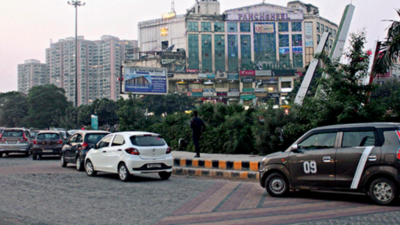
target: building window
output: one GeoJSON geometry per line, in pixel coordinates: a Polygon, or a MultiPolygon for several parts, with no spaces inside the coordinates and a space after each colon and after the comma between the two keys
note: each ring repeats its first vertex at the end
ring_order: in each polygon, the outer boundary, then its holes
{"type": "Polygon", "coordinates": [[[243,32],[250,32],[250,23],[240,23],[240,31],[243,32]]]}
{"type": "Polygon", "coordinates": [[[325,27],[322,23],[321,25],[321,33],[323,33],[325,29],[325,27]]]}
{"type": "Polygon", "coordinates": [[[237,32],[237,23],[235,22],[228,22],[227,25],[227,31],[230,32],[237,32]]]}
{"type": "Polygon", "coordinates": [[[217,32],[224,32],[224,22],[214,22],[214,31],[217,32]]]}
{"type": "Polygon", "coordinates": [[[332,28],[329,28],[329,32],[331,36],[333,35],[332,30],[332,28]]]}
{"type": "Polygon", "coordinates": [[[198,22],[190,21],[188,23],[188,31],[198,31],[198,22]]]}
{"type": "Polygon", "coordinates": [[[317,44],[319,44],[321,37],[318,33],[317,38],[317,44]]]}
{"type": "Polygon", "coordinates": [[[189,55],[188,60],[189,66],[188,64],[189,69],[199,69],[199,44],[198,35],[196,34],[189,34],[188,37],[189,43],[188,41],[189,49],[189,55]]]}
{"type": "Polygon", "coordinates": [[[333,30],[333,38],[336,38],[336,30],[333,30]]]}
{"type": "Polygon", "coordinates": [[[289,27],[288,22],[280,22],[278,25],[279,32],[287,32],[289,31],[289,27]]]}
{"type": "Polygon", "coordinates": [[[292,32],[297,32],[302,31],[302,23],[300,22],[293,22],[291,23],[292,27],[292,32]]]}
{"type": "Polygon", "coordinates": [[[228,43],[227,41],[228,47],[228,71],[238,71],[238,39],[237,35],[228,35],[228,43]]]}
{"type": "Polygon", "coordinates": [[[201,22],[201,31],[206,31],[210,32],[211,30],[211,22],[201,22]]]}
{"type": "Polygon", "coordinates": [[[315,23],[317,24],[316,27],[317,32],[320,32],[320,23],[319,22],[315,23]]]}
{"type": "Polygon", "coordinates": [[[251,62],[251,36],[249,35],[242,35],[240,36],[241,42],[241,64],[247,64],[251,62]]]}
{"type": "Polygon", "coordinates": [[[218,71],[225,71],[225,35],[218,35],[216,34],[214,38],[215,40],[215,49],[214,47],[215,55],[215,70],[218,71]]]}
{"type": "Polygon", "coordinates": [[[205,72],[212,72],[212,59],[211,55],[212,51],[211,46],[211,35],[209,34],[204,34],[201,36],[202,40],[202,71],[205,72]]]}

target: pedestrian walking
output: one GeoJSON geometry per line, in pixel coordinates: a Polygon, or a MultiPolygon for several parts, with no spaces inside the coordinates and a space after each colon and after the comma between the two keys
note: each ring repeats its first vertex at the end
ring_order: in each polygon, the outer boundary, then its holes
{"type": "Polygon", "coordinates": [[[191,126],[193,137],[193,141],[195,148],[196,153],[195,157],[198,158],[200,157],[200,146],[199,144],[201,136],[205,129],[205,125],[203,121],[199,118],[198,117],[198,112],[196,111],[193,112],[194,115],[193,120],[192,118],[190,127],[191,126]]]}

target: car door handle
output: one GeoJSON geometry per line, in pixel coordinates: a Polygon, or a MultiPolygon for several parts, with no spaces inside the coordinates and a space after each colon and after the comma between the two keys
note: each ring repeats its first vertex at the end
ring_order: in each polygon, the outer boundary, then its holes
{"type": "Polygon", "coordinates": [[[118,151],[122,151],[122,149],[118,149],[118,151]]]}
{"type": "Polygon", "coordinates": [[[102,153],[106,153],[106,151],[102,151],[102,153]]]}
{"type": "Polygon", "coordinates": [[[331,157],[329,156],[324,156],[323,158],[323,162],[331,162],[331,157]]]}
{"type": "Polygon", "coordinates": [[[377,160],[377,156],[375,155],[371,155],[368,157],[368,161],[376,161],[377,160]]]}

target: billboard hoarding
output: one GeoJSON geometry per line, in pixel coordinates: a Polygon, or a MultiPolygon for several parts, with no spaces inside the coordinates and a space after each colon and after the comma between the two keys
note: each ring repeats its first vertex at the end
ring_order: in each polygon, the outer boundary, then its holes
{"type": "Polygon", "coordinates": [[[99,129],[98,124],[98,116],[94,115],[91,115],[91,126],[92,130],[97,130],[99,129]]]}
{"type": "Polygon", "coordinates": [[[136,94],[161,95],[166,95],[168,92],[168,77],[167,68],[138,67],[124,67],[124,77],[123,88],[124,92],[136,94]]]}

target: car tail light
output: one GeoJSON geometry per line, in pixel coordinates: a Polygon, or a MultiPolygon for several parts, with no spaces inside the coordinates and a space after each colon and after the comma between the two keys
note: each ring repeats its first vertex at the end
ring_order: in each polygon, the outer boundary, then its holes
{"type": "Polygon", "coordinates": [[[135,148],[128,148],[124,150],[129,154],[134,155],[140,155],[140,152],[135,148]]]}
{"type": "Polygon", "coordinates": [[[18,142],[27,142],[28,140],[25,135],[25,133],[23,133],[23,138],[18,140],[20,141],[18,142]]]}
{"type": "Polygon", "coordinates": [[[82,150],[86,150],[84,149],[88,148],[88,143],[84,142],[82,145],[82,150]]]}
{"type": "Polygon", "coordinates": [[[171,152],[171,148],[169,146],[166,151],[166,154],[170,154],[171,152]]]}
{"type": "MultiPolygon", "coordinates": [[[[400,147],[397,152],[397,157],[400,161],[400,147]]],[[[396,133],[399,139],[400,142],[400,131],[398,130],[397,129],[396,133]]]]}
{"type": "Polygon", "coordinates": [[[62,144],[64,142],[62,140],[58,140],[56,144],[62,144]]]}
{"type": "Polygon", "coordinates": [[[35,141],[34,139],[33,144],[38,145],[38,141],[36,139],[35,141]]]}
{"type": "Polygon", "coordinates": [[[6,142],[6,140],[2,138],[2,134],[0,134],[0,142],[6,142]]]}

